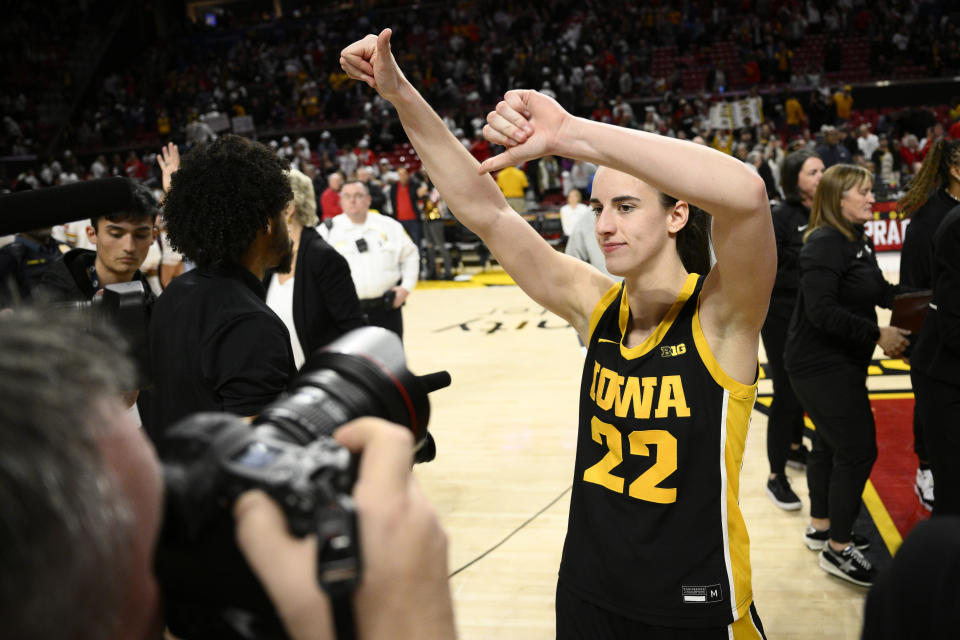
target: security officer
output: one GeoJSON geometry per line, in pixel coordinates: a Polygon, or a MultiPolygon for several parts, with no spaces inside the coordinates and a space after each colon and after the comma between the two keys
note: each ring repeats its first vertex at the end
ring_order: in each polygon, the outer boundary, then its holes
{"type": "Polygon", "coordinates": [[[418,281],[420,262],[418,249],[399,221],[369,210],[371,198],[365,183],[354,180],[343,185],[340,192],[343,213],[322,223],[318,228],[319,234],[347,259],[360,302],[361,310],[366,314],[369,324],[389,329],[402,338],[403,325],[400,307],[418,281]]]}

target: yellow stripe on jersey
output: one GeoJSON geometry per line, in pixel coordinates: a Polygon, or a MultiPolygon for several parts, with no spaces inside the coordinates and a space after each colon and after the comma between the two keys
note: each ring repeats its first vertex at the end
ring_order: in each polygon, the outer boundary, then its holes
{"type": "Polygon", "coordinates": [[[747,615],[752,598],[750,558],[749,551],[749,536],[739,506],[739,476],[742,465],[747,433],[755,397],[743,398],[737,397],[728,391],[724,396],[725,407],[723,413],[724,418],[723,459],[722,472],[724,476],[725,495],[723,497],[725,515],[724,526],[729,561],[728,570],[731,581],[731,603],[736,609],[733,616],[737,618],[747,615]]]}
{"type": "Polygon", "coordinates": [[[681,291],[668,312],[659,324],[654,332],[645,339],[643,343],[635,347],[627,348],[623,346],[623,338],[627,332],[630,313],[628,298],[624,294],[619,311],[619,327],[621,335],[621,344],[620,348],[622,356],[627,359],[637,358],[646,354],[661,341],[694,291],[698,281],[699,275],[695,273],[689,273],[681,291]]]}
{"type": "Polygon", "coordinates": [[[751,408],[756,396],[756,392],[759,381],[759,359],[757,367],[758,373],[753,385],[747,385],[732,378],[724,371],[714,356],[703,333],[699,315],[700,301],[699,299],[692,323],[692,330],[696,346],[701,358],[714,380],[723,388],[729,391],[738,398],[751,398],[751,408]]]}
{"type": "Polygon", "coordinates": [[[619,292],[621,284],[618,283],[611,286],[594,308],[590,317],[589,330],[587,338],[587,343],[589,343],[593,333],[603,314],[610,305],[616,298],[619,292]]]}
{"type": "Polygon", "coordinates": [[[723,476],[724,493],[723,500],[723,523],[726,548],[725,552],[730,580],[732,614],[736,620],[747,615],[752,599],[751,574],[749,552],[749,537],[739,506],[739,478],[750,419],[755,402],[759,380],[759,373],[752,385],[747,385],[732,378],[724,371],[714,356],[704,335],[700,321],[699,300],[692,321],[692,331],[696,347],[702,361],[716,383],[724,389],[722,456],[721,472],[723,476]]]}

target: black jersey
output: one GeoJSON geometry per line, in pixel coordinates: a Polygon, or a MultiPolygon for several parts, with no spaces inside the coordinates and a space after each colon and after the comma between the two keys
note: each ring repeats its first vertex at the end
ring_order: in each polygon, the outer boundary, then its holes
{"type": "Polygon", "coordinates": [[[724,373],[709,349],[700,326],[699,299],[703,278],[691,273],[676,301],[655,331],[639,346],[627,348],[623,343],[630,314],[624,283],[611,287],[591,315],[589,341],[581,388],[579,433],[568,527],[559,579],[581,597],[611,611],[652,624],[680,627],[726,626],[747,613],[752,602],[748,536],[738,503],[740,467],[757,386],[737,382],[724,373]]]}

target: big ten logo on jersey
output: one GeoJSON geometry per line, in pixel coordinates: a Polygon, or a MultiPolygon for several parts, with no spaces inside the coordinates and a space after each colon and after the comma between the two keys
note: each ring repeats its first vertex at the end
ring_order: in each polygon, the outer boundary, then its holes
{"type": "Polygon", "coordinates": [[[665,346],[660,347],[662,357],[672,357],[679,356],[685,354],[687,350],[685,343],[681,343],[677,345],[665,346]]]}
{"type": "MultiPolygon", "coordinates": [[[[677,439],[669,431],[658,429],[637,429],[624,435],[617,427],[594,416],[591,420],[591,437],[596,443],[606,447],[606,452],[599,462],[585,470],[583,480],[639,500],[663,504],[677,502],[677,488],[661,487],[661,483],[677,470],[677,439]],[[627,446],[627,454],[653,459],[653,464],[627,485],[627,479],[615,473],[615,469],[623,462],[625,438],[627,446]]],[[[599,409],[612,412],[619,418],[633,417],[638,420],[673,417],[690,418],[691,412],[686,402],[682,379],[680,375],[653,376],[647,377],[623,376],[595,362],[590,394],[599,409]]]]}
{"type": "Polygon", "coordinates": [[[511,307],[495,308],[477,317],[437,329],[436,333],[453,330],[492,334],[516,331],[527,331],[535,329],[566,329],[570,327],[569,323],[543,308],[538,306],[525,306],[521,307],[511,307]]]}

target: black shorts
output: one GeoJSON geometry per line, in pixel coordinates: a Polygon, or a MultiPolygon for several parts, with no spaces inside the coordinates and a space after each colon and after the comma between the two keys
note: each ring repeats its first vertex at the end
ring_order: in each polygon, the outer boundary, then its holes
{"type": "Polygon", "coordinates": [[[754,604],[750,605],[749,614],[730,625],[719,627],[683,628],[655,625],[625,617],[584,600],[558,582],[556,601],[556,640],[633,640],[640,637],[646,640],[732,640],[767,640],[754,604]]]}

